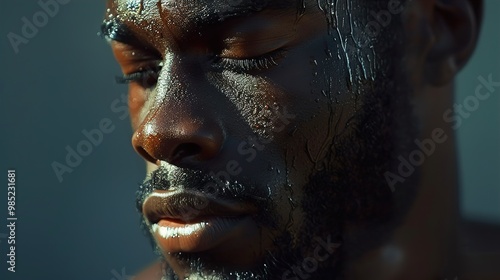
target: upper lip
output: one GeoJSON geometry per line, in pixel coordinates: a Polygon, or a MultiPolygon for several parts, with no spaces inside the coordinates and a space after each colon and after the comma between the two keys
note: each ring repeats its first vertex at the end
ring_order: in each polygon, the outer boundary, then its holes
{"type": "Polygon", "coordinates": [[[204,220],[211,217],[220,217],[235,218],[251,214],[257,210],[247,203],[236,202],[219,199],[195,192],[179,192],[175,191],[159,192],[155,191],[146,198],[142,206],[143,214],[152,225],[164,219],[171,220],[186,224],[204,220]]]}

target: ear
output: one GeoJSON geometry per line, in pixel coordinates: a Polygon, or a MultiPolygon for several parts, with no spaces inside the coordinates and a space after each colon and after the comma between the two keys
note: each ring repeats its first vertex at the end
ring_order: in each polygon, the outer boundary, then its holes
{"type": "Polygon", "coordinates": [[[438,87],[451,83],[454,77],[458,72],[466,63],[471,56],[475,48],[479,34],[483,2],[482,0],[424,0],[420,2],[425,6],[420,7],[420,11],[425,11],[425,16],[420,18],[425,21],[426,28],[422,29],[426,36],[427,40],[425,49],[423,54],[423,77],[426,83],[438,87]]]}

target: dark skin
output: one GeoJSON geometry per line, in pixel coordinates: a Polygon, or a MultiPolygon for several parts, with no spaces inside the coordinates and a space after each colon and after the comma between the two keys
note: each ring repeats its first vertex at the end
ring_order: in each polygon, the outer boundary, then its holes
{"type": "Polygon", "coordinates": [[[110,40],[114,54],[129,82],[129,108],[134,133],[131,144],[147,162],[148,176],[138,193],[138,208],[144,214],[142,223],[164,263],[143,275],[144,279],[158,279],[158,269],[168,278],[195,279],[208,276],[214,279],[344,279],[434,279],[454,276],[459,263],[454,239],[456,208],[456,172],[453,131],[441,116],[452,103],[452,79],[472,54],[478,33],[480,1],[414,1],[405,5],[375,37],[350,31],[353,26],[363,27],[371,20],[369,12],[387,9],[387,2],[348,1],[347,6],[318,6],[317,1],[306,1],[304,6],[288,1],[162,1],[109,0],[104,32],[110,40]],[[413,149],[412,140],[428,138],[436,127],[442,128],[447,138],[413,175],[392,190],[383,173],[394,170],[398,155],[407,156],[413,149]],[[165,239],[152,226],[162,219],[187,231],[195,224],[215,223],[212,217],[219,216],[243,221],[227,234],[201,233],[189,238],[179,237],[180,231],[165,239]],[[176,208],[152,197],[179,193],[196,194],[183,200],[185,205],[208,202],[186,218],[186,207],[176,208]],[[212,202],[229,204],[238,215],[214,214],[212,202]],[[318,239],[334,244],[321,256],[317,254],[318,239]],[[295,268],[311,255],[316,263],[314,268],[295,268]],[[168,209],[170,217],[157,217],[161,207],[168,209]]]}

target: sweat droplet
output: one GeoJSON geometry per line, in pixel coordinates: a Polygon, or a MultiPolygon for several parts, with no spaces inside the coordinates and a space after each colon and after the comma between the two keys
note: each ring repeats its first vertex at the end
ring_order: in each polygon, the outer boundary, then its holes
{"type": "Polygon", "coordinates": [[[330,49],[326,49],[325,51],[328,57],[330,58],[334,57],[333,56],[331,52],[330,49]]]}
{"type": "Polygon", "coordinates": [[[138,15],[142,13],[143,9],[144,9],[143,2],[142,0],[138,0],[134,1],[131,1],[126,4],[126,8],[130,11],[133,12],[138,15]]]}

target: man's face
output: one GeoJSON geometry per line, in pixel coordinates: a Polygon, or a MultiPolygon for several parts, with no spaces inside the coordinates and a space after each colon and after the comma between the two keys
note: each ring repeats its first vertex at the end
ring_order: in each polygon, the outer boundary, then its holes
{"type": "Polygon", "coordinates": [[[292,279],[341,273],[336,269],[344,256],[357,254],[347,244],[356,238],[357,228],[367,228],[376,219],[380,225],[394,213],[390,190],[382,175],[407,139],[400,133],[410,117],[405,103],[407,80],[403,74],[394,72],[399,56],[398,32],[390,25],[369,36],[364,31],[370,10],[388,8],[359,1],[305,1],[196,0],[143,1],[116,0],[109,2],[103,30],[125,75],[122,80],[129,83],[129,105],[134,133],[132,141],[134,148],[148,161],[148,176],[138,192],[138,207],[142,213],[143,223],[168,266],[165,273],[182,277],[210,276],[216,279],[292,279]],[[395,36],[389,41],[386,37],[389,32],[395,36]]]}

